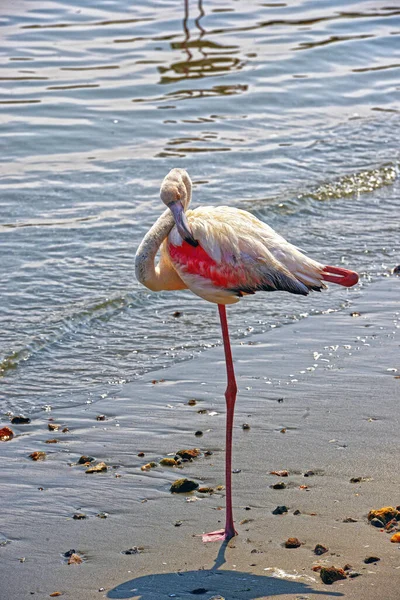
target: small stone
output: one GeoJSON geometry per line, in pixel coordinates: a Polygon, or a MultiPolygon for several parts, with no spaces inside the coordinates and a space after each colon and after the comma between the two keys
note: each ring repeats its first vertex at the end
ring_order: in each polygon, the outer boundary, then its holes
{"type": "Polygon", "coordinates": [[[53,423],[48,423],[48,429],[51,431],[58,431],[60,429],[61,425],[53,423]]]}
{"type": "Polygon", "coordinates": [[[72,554],[71,554],[68,560],[68,565],[75,564],[81,564],[83,561],[81,557],[78,554],[74,553],[72,554]]]}
{"type": "Polygon", "coordinates": [[[72,518],[75,520],[82,520],[87,519],[87,518],[86,514],[82,513],[75,513],[72,518]]]}
{"type": "Polygon", "coordinates": [[[106,420],[106,416],[104,415],[97,415],[96,418],[97,421],[104,421],[106,420]]]}
{"type": "Polygon", "coordinates": [[[328,552],[329,549],[321,544],[316,544],[315,548],[314,549],[314,553],[319,556],[327,552],[328,552]]]}
{"type": "Polygon", "coordinates": [[[207,450],[204,452],[204,456],[212,456],[213,454],[213,452],[209,450],[207,450]]]}
{"type": "Polygon", "coordinates": [[[213,596],[208,599],[209,600],[225,600],[225,598],[219,595],[215,595],[217,596],[213,596]]]}
{"type": "Polygon", "coordinates": [[[309,470],[304,473],[304,477],[308,477],[315,476],[316,473],[314,471],[310,470],[309,470]]]}
{"type": "Polygon", "coordinates": [[[123,551],[123,554],[128,555],[135,555],[141,553],[141,549],[139,547],[135,546],[125,551],[123,551]]]}
{"type": "Polygon", "coordinates": [[[245,430],[250,430],[250,425],[247,423],[243,423],[242,425],[242,429],[245,430]]]}
{"type": "Polygon", "coordinates": [[[294,515],[296,516],[301,514],[301,511],[297,509],[293,512],[293,516],[294,515]]]}
{"type": "Polygon", "coordinates": [[[139,452],[137,456],[140,457],[144,457],[145,455],[145,453],[143,452],[139,452]]]}
{"type": "Polygon", "coordinates": [[[400,275],[400,265],[396,265],[398,266],[394,267],[392,273],[398,275],[400,275]]]}
{"type": "Polygon", "coordinates": [[[184,523],[181,521],[176,521],[174,524],[175,527],[179,527],[184,523]]]}
{"type": "Polygon", "coordinates": [[[270,486],[273,489],[278,490],[282,489],[286,489],[287,485],[287,484],[283,482],[279,482],[270,486]]]}
{"type": "Polygon", "coordinates": [[[200,486],[196,482],[185,478],[184,478],[176,480],[171,486],[170,489],[171,493],[187,493],[195,490],[200,486]]]}
{"type": "Polygon", "coordinates": [[[354,483],[359,483],[367,481],[367,478],[359,476],[358,477],[354,477],[350,479],[350,483],[356,484],[354,483]]]}
{"type": "Polygon", "coordinates": [[[203,432],[199,430],[195,432],[195,436],[198,437],[199,437],[203,436],[203,432]]]}
{"type": "Polygon", "coordinates": [[[193,590],[190,593],[194,595],[201,595],[207,593],[207,589],[203,588],[197,588],[193,590]]]}
{"type": "Polygon", "coordinates": [[[70,549],[70,550],[64,553],[64,557],[68,558],[70,557],[76,552],[75,549],[70,549]]]}
{"type": "Polygon", "coordinates": [[[350,313],[350,316],[353,317],[357,317],[361,316],[359,312],[357,311],[352,311],[354,312],[350,313]]]}
{"type": "Polygon", "coordinates": [[[282,428],[280,431],[280,433],[285,434],[287,432],[287,428],[282,428]]]}
{"type": "Polygon", "coordinates": [[[5,441],[10,441],[14,436],[14,432],[8,427],[4,427],[0,429],[0,441],[7,442],[5,441]]]}
{"type": "Polygon", "coordinates": [[[200,451],[197,447],[192,449],[187,449],[179,450],[176,454],[182,458],[183,459],[192,459],[197,457],[200,455],[200,451]]]}
{"type": "Polygon", "coordinates": [[[199,493],[206,494],[212,494],[214,491],[215,490],[211,487],[199,487],[198,490],[199,493]]]}
{"type": "Polygon", "coordinates": [[[46,453],[42,451],[36,451],[32,453],[28,456],[34,461],[40,461],[45,460],[46,456],[46,453]]]}
{"type": "Polygon", "coordinates": [[[342,580],[347,578],[345,571],[343,569],[332,566],[330,567],[322,567],[320,571],[320,575],[321,579],[325,584],[330,585],[334,583],[335,581],[342,580]]]}
{"type": "Polygon", "coordinates": [[[25,417],[21,415],[17,416],[15,416],[11,419],[11,423],[14,424],[28,424],[32,421],[31,420],[29,417],[25,417]]]}
{"type": "Polygon", "coordinates": [[[292,537],[294,538],[288,538],[284,544],[286,548],[297,548],[301,546],[301,542],[297,539],[299,538],[292,537]]]}
{"type": "Polygon", "coordinates": [[[364,563],[367,564],[375,563],[379,561],[380,561],[380,557],[370,556],[364,559],[364,563]]]}
{"type": "Polygon", "coordinates": [[[77,462],[77,464],[83,464],[90,463],[95,461],[95,458],[90,456],[82,455],[77,462]]]}
{"type": "Polygon", "coordinates": [[[92,466],[87,469],[86,469],[85,473],[91,474],[94,473],[103,472],[107,471],[108,468],[105,462],[101,462],[96,465],[92,466]]]}
{"type": "Polygon", "coordinates": [[[51,597],[57,597],[62,596],[62,592],[56,591],[48,595],[51,597]]]}
{"type": "Polygon", "coordinates": [[[350,578],[355,578],[361,575],[361,573],[354,570],[352,570],[348,572],[349,579],[350,578]]]}
{"type": "Polygon", "coordinates": [[[107,512],[101,512],[96,515],[98,518],[105,519],[109,517],[107,516],[109,516],[107,512]]]}
{"type": "Polygon", "coordinates": [[[162,466],[166,466],[173,467],[178,465],[178,461],[176,459],[167,457],[162,459],[161,459],[159,463],[162,466]]]}
{"type": "Polygon", "coordinates": [[[384,528],[385,526],[385,525],[381,520],[377,518],[373,518],[372,520],[371,518],[370,524],[378,528],[384,528]]]}
{"type": "Polygon", "coordinates": [[[384,507],[380,509],[375,510],[371,510],[368,514],[368,521],[372,521],[373,518],[377,518],[381,520],[385,524],[393,519],[400,520],[400,511],[395,508],[388,506],[389,507],[384,507]]]}
{"type": "Polygon", "coordinates": [[[58,443],[58,440],[56,439],[49,439],[51,440],[46,440],[45,443],[50,444],[58,443]]]}
{"type": "Polygon", "coordinates": [[[142,466],[141,465],[141,470],[144,471],[148,471],[153,468],[157,467],[157,464],[154,462],[150,462],[146,464],[142,466]]]}
{"type": "Polygon", "coordinates": [[[102,592],[106,590],[104,589],[106,588],[102,587],[97,590],[100,592],[102,592]]]}
{"type": "Polygon", "coordinates": [[[272,512],[272,514],[277,515],[281,515],[287,513],[288,511],[287,507],[283,505],[279,506],[277,506],[272,512]]]}
{"type": "Polygon", "coordinates": [[[183,313],[180,311],[174,311],[172,314],[172,315],[174,318],[178,318],[182,316],[183,313]]]}
{"type": "Polygon", "coordinates": [[[287,477],[289,476],[289,472],[286,470],[276,470],[278,471],[274,471],[270,472],[271,475],[275,475],[281,477],[287,477]]]}
{"type": "Polygon", "coordinates": [[[62,433],[65,433],[69,432],[69,428],[67,427],[65,427],[62,429],[62,433]]]}
{"type": "Polygon", "coordinates": [[[195,399],[192,399],[188,400],[187,404],[190,406],[194,406],[198,403],[197,402],[195,399]]]}
{"type": "Polygon", "coordinates": [[[393,543],[400,543],[400,532],[396,532],[391,538],[390,541],[393,543]]]}

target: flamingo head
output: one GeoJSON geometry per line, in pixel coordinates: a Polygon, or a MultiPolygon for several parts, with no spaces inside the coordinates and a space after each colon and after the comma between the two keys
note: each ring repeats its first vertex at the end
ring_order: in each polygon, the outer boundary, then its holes
{"type": "Polygon", "coordinates": [[[172,169],[168,175],[163,180],[160,191],[160,196],[163,203],[170,209],[175,221],[176,226],[181,237],[184,240],[194,247],[198,246],[198,242],[194,238],[185,214],[185,211],[189,205],[191,198],[191,182],[187,173],[182,169],[172,169]]]}

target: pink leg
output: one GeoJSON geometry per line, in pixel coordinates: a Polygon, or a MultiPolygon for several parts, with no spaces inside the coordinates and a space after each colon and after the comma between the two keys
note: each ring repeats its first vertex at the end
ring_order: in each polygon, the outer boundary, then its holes
{"type": "Polygon", "coordinates": [[[237,392],[237,386],[235,378],[226,313],[226,309],[225,305],[218,304],[225,354],[227,374],[227,386],[225,394],[227,411],[226,424],[226,458],[225,467],[226,489],[226,520],[225,529],[203,535],[203,542],[229,540],[237,534],[234,527],[232,505],[232,491],[231,486],[232,464],[232,437],[234,410],[237,392]]]}

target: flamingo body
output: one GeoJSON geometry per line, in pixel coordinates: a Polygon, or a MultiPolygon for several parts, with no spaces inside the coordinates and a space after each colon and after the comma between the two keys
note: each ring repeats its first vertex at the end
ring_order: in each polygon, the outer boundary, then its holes
{"type": "MultiPolygon", "coordinates": [[[[219,207],[202,207],[185,212],[193,237],[199,242],[196,247],[184,241],[175,226],[171,231],[162,251],[162,261],[166,253],[181,280],[190,290],[199,296],[211,302],[219,304],[234,304],[244,295],[253,294],[257,291],[273,291],[280,290],[307,296],[310,290],[319,291],[326,287],[322,280],[327,280],[347,285],[345,278],[349,271],[336,267],[336,276],[331,274],[335,271],[306,256],[267,225],[246,211],[226,206],[219,207]]],[[[352,280],[351,285],[357,282],[352,280]]]]}

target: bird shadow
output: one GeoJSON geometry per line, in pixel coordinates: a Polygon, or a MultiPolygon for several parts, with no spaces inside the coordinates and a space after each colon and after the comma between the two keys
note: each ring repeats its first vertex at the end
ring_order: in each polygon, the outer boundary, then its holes
{"type": "Polygon", "coordinates": [[[180,600],[193,600],[194,597],[211,599],[211,597],[220,595],[227,600],[254,600],[283,595],[292,594],[299,598],[310,598],[310,594],[317,595],[337,597],[344,596],[339,592],[331,592],[315,590],[308,584],[293,580],[288,580],[266,575],[256,575],[246,572],[218,569],[225,561],[225,551],[228,543],[223,543],[218,553],[214,566],[210,569],[180,572],[152,574],[135,578],[118,585],[107,593],[107,598],[114,599],[159,600],[166,598],[176,598],[180,600]]]}

